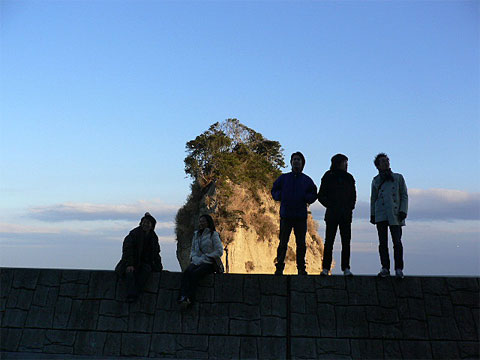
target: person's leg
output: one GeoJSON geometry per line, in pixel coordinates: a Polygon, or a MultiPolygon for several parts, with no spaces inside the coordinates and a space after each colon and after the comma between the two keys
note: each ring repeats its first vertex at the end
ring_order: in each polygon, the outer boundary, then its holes
{"type": "Polygon", "coordinates": [[[305,271],[305,266],[306,244],[307,220],[308,219],[295,219],[294,226],[294,231],[296,242],[296,253],[297,268],[300,273],[305,271]]]}
{"type": "Polygon", "coordinates": [[[388,223],[389,222],[385,221],[384,222],[380,222],[376,224],[379,240],[379,251],[382,268],[384,268],[388,270],[390,269],[390,262],[388,248],[388,223]]]}
{"type": "Polygon", "coordinates": [[[394,226],[390,226],[390,230],[392,238],[393,245],[394,251],[394,256],[395,270],[399,269],[403,270],[404,266],[403,259],[403,246],[401,241],[402,233],[402,229],[400,225],[392,225],[394,226]]]}
{"type": "Polygon", "coordinates": [[[213,264],[203,264],[196,266],[190,273],[190,285],[188,289],[187,296],[192,302],[195,300],[196,289],[198,285],[198,282],[207,275],[210,274],[214,273],[214,268],[213,264]]]}
{"type": "Polygon", "coordinates": [[[135,271],[136,282],[137,292],[139,294],[143,291],[144,287],[150,276],[152,272],[152,268],[150,265],[146,264],[140,264],[137,271],[135,271]]]}
{"type": "Polygon", "coordinates": [[[185,270],[182,274],[181,280],[180,293],[179,299],[183,296],[188,296],[189,291],[191,284],[191,274],[197,266],[191,263],[185,270]]]}
{"type": "Polygon", "coordinates": [[[285,265],[284,263],[290,234],[292,230],[293,225],[291,219],[281,218],[280,221],[280,233],[279,238],[280,242],[277,251],[277,262],[276,264],[277,272],[282,273],[285,265]]]}
{"type": "Polygon", "coordinates": [[[338,225],[336,222],[326,222],[325,240],[323,257],[322,266],[323,270],[330,271],[332,259],[332,255],[334,243],[338,225]]]}
{"type": "Polygon", "coordinates": [[[342,271],[345,271],[346,269],[350,269],[350,255],[351,233],[351,223],[341,223],[339,226],[342,245],[341,258],[341,267],[342,271]]]}
{"type": "Polygon", "coordinates": [[[138,292],[136,282],[136,276],[134,272],[126,272],[125,275],[126,282],[127,288],[127,299],[130,298],[137,298],[138,296],[138,292]]]}

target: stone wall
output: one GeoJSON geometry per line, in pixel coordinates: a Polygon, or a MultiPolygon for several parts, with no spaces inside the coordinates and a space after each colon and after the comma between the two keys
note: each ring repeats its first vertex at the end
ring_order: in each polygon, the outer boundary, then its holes
{"type": "Polygon", "coordinates": [[[20,353],[39,353],[120,357],[125,356],[171,358],[243,358],[247,359],[316,358],[449,358],[479,358],[479,278],[441,277],[407,277],[401,280],[362,276],[344,277],[249,275],[211,275],[203,281],[198,292],[198,302],[184,312],[179,311],[176,301],[181,274],[166,272],[156,274],[147,285],[146,291],[135,305],[125,303],[125,285],[110,271],[27,269],[1,268],[0,318],[1,324],[0,348],[5,354],[20,353]]]}

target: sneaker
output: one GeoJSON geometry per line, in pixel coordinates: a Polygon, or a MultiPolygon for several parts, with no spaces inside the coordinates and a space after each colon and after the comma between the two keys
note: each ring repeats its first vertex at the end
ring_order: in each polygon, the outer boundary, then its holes
{"type": "Polygon", "coordinates": [[[380,272],[379,271],[378,276],[383,277],[391,276],[390,275],[390,270],[385,268],[382,268],[380,272]]]}
{"type": "Polygon", "coordinates": [[[180,306],[181,310],[184,310],[190,306],[191,302],[189,298],[187,297],[182,297],[185,299],[180,302],[180,306]]]}
{"type": "Polygon", "coordinates": [[[320,274],[322,276],[327,276],[329,275],[329,271],[325,269],[324,268],[320,274]]]}
{"type": "Polygon", "coordinates": [[[400,269],[396,269],[395,272],[396,278],[403,279],[404,277],[403,271],[400,269]]]}
{"type": "Polygon", "coordinates": [[[353,276],[353,274],[348,267],[347,269],[345,269],[343,273],[344,273],[344,276],[353,276]]]}
{"type": "Polygon", "coordinates": [[[308,275],[308,274],[305,269],[301,269],[301,271],[299,268],[298,273],[298,275],[308,275]]]}

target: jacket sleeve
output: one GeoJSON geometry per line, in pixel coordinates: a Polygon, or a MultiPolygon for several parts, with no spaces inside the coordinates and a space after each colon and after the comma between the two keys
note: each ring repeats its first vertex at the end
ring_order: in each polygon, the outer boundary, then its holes
{"type": "Polygon", "coordinates": [[[370,211],[370,216],[375,216],[375,203],[378,197],[378,189],[376,189],[375,185],[375,181],[373,178],[371,188],[370,211]]]}
{"type": "Polygon", "coordinates": [[[328,198],[328,178],[325,174],[321,179],[321,183],[320,188],[318,194],[318,201],[326,208],[330,207],[330,204],[328,198]]]}
{"type": "Polygon", "coordinates": [[[307,187],[305,197],[305,201],[309,204],[313,204],[317,199],[317,188],[315,184],[311,178],[307,177],[307,187]]]}
{"type": "Polygon", "coordinates": [[[215,231],[211,237],[213,244],[212,249],[213,247],[213,251],[207,254],[206,255],[210,258],[218,258],[222,256],[223,252],[223,245],[220,239],[218,232],[215,231]]]}
{"type": "Polygon", "coordinates": [[[406,184],[404,179],[402,175],[400,175],[399,182],[399,189],[400,201],[399,212],[404,212],[406,215],[408,212],[408,193],[406,184]]]}
{"type": "Polygon", "coordinates": [[[154,232],[155,236],[155,240],[154,245],[155,243],[154,256],[154,263],[155,269],[156,271],[160,271],[163,270],[163,266],[160,254],[160,247],[158,237],[154,232]]]}
{"type": "Polygon", "coordinates": [[[283,175],[281,175],[274,183],[271,192],[272,196],[275,201],[281,201],[281,196],[283,184],[283,175]]]}
{"type": "Polygon", "coordinates": [[[194,233],[192,240],[191,246],[190,259],[191,260],[194,256],[199,255],[196,252],[195,245],[196,233],[194,233]]]}
{"type": "Polygon", "coordinates": [[[130,234],[125,237],[123,244],[122,251],[122,258],[125,262],[126,263],[126,267],[135,265],[135,244],[134,237],[130,234]]]}
{"type": "Polygon", "coordinates": [[[355,181],[353,177],[353,176],[351,177],[352,181],[352,191],[351,204],[351,208],[352,210],[355,209],[357,195],[356,192],[356,188],[355,181]]]}

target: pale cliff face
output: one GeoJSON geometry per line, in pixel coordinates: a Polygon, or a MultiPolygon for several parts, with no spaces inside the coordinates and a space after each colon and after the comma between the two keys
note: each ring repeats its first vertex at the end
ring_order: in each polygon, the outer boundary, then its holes
{"type": "MultiPolygon", "coordinates": [[[[225,248],[222,260],[228,273],[249,273],[254,274],[258,273],[273,274],[275,270],[275,261],[277,249],[279,242],[279,226],[280,220],[279,213],[280,203],[275,202],[268,191],[259,191],[255,198],[250,192],[236,185],[232,185],[233,193],[228,196],[228,201],[226,205],[220,203],[215,189],[211,189],[205,194],[196,207],[203,212],[207,211],[215,214],[220,206],[226,206],[227,210],[242,212],[234,232],[223,229],[222,224],[216,224],[225,248]]],[[[317,232],[318,225],[309,214],[308,223],[308,229],[306,239],[307,248],[306,259],[306,269],[309,274],[319,274],[322,268],[323,242],[317,232]]],[[[296,274],[296,251],[295,238],[292,230],[286,257],[284,274],[296,274]]],[[[178,239],[177,257],[183,270],[188,264],[191,239],[178,239]]]]}

